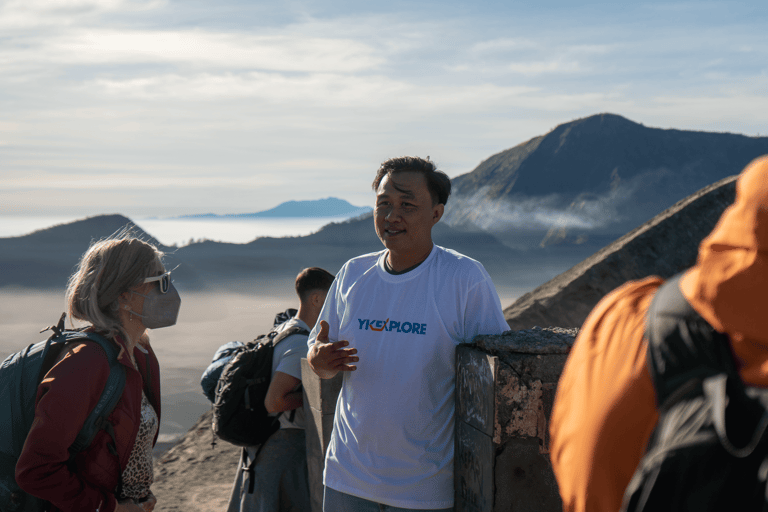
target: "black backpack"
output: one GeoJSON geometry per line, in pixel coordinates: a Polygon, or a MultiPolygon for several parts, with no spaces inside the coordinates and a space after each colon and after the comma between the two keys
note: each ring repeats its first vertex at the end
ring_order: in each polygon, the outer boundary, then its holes
{"type": "Polygon", "coordinates": [[[644,456],[625,492],[621,511],[768,511],[768,445],[766,431],[768,424],[768,389],[746,387],[740,378],[732,357],[728,337],[714,330],[688,303],[680,291],[678,274],[659,289],[651,304],[646,323],[649,368],[655,387],[659,419],[644,456]]]}
{"type": "Polygon", "coordinates": [[[44,330],[52,329],[53,333],[47,340],[31,345],[5,359],[0,366],[0,410],[4,411],[0,416],[0,512],[29,512],[47,510],[47,503],[22,491],[15,482],[15,467],[34,418],[37,389],[44,376],[53,366],[68,342],[87,340],[96,343],[103,349],[110,365],[110,374],[99,401],[84,423],[73,445],[69,448],[70,460],[78,453],[88,447],[99,430],[104,428],[114,438],[112,426],[106,421],[122,395],[126,380],[125,369],[117,360],[120,349],[101,335],[91,332],[64,330],[64,313],[57,324],[44,330]]]}
{"type": "Polygon", "coordinates": [[[213,413],[213,433],[221,439],[235,445],[245,447],[261,445],[279,428],[279,416],[271,416],[267,413],[264,402],[271,379],[274,348],[280,341],[294,334],[309,335],[307,330],[296,325],[277,334],[274,330],[257,338],[236,354],[224,367],[217,383],[213,413]]]}
{"type": "MultiPolygon", "coordinates": [[[[234,341],[221,345],[214,355],[210,364],[201,376],[201,386],[204,394],[213,404],[216,400],[215,395],[218,381],[225,366],[236,354],[246,349],[247,345],[244,342],[234,341]]],[[[276,314],[273,324],[274,329],[297,314],[297,310],[293,308],[289,308],[284,311],[276,314]]]]}

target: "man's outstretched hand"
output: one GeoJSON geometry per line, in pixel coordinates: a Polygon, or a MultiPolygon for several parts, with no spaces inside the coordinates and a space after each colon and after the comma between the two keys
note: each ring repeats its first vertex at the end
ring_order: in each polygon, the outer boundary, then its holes
{"type": "Polygon", "coordinates": [[[351,363],[356,363],[359,359],[356,355],[358,349],[352,348],[343,348],[349,345],[349,341],[343,340],[331,343],[328,342],[329,324],[323,319],[320,324],[320,331],[317,336],[315,344],[311,346],[307,357],[309,365],[318,376],[323,379],[329,379],[333,377],[340,371],[354,371],[357,367],[351,363]]]}

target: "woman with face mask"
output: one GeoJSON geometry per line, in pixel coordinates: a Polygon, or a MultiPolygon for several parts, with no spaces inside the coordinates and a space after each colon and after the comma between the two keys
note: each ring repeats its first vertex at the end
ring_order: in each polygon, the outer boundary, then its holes
{"type": "Polygon", "coordinates": [[[66,299],[69,316],[90,323],[86,330],[97,332],[119,348],[118,362],[125,368],[125,387],[104,428],[99,430],[89,446],[71,458],[69,449],[87,417],[101,397],[110,369],[104,350],[94,342],[79,340],[70,343],[38,387],[34,420],[16,468],[17,483],[25,492],[51,502],[53,511],[148,512],[154,508],[156,500],[149,488],[153,482],[152,449],[156,441],[160,420],[160,391],[158,362],[150,345],[147,330],[175,324],[180,304],[179,295],[162,263],[162,254],[153,246],[135,238],[123,236],[94,243],[83,256],[67,287],[66,299]]]}

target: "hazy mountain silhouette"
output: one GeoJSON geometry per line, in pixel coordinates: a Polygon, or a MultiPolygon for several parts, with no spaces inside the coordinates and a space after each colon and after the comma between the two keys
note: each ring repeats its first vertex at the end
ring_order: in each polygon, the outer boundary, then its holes
{"type": "Polygon", "coordinates": [[[220,218],[224,219],[241,218],[280,218],[325,217],[356,216],[372,211],[372,207],[361,207],[355,206],[344,200],[332,197],[317,200],[291,201],[284,202],[273,208],[255,213],[218,215],[214,214],[185,215],[176,218],[198,218],[215,219],[220,218]]]}
{"type": "Polygon", "coordinates": [[[447,207],[446,222],[456,226],[474,226],[489,230],[511,245],[526,248],[542,244],[583,242],[598,235],[597,247],[605,243],[605,236],[615,238],[641,224],[663,210],[700,189],[725,177],[737,174],[755,157],[768,153],[768,137],[748,137],[743,135],[650,128],[613,114],[600,114],[560,125],[548,133],[490,157],[469,173],[452,179],[454,193],[447,207]]]}
{"type": "MultiPolygon", "coordinates": [[[[375,233],[371,213],[363,217],[328,225],[315,233],[305,237],[259,238],[247,244],[239,244],[205,241],[178,248],[164,247],[124,216],[116,215],[99,216],[56,226],[24,236],[0,239],[0,286],[17,286],[44,289],[63,289],[81,256],[93,241],[105,238],[124,228],[130,228],[135,235],[156,245],[165,252],[166,267],[173,270],[175,283],[181,289],[193,290],[224,286],[229,290],[250,291],[278,286],[282,289],[290,289],[294,278],[301,269],[310,266],[320,266],[334,273],[350,258],[361,254],[383,250],[382,245],[375,233]]],[[[483,262],[495,281],[503,284],[510,275],[510,261],[515,261],[515,252],[485,232],[464,232],[439,223],[432,232],[435,243],[451,248],[483,262]]],[[[523,274],[519,286],[533,286],[528,274],[523,274]]]]}
{"type": "MultiPolygon", "coordinates": [[[[193,244],[179,248],[174,255],[186,265],[191,265],[205,282],[226,282],[228,286],[237,289],[276,284],[292,278],[303,268],[310,266],[319,266],[335,273],[349,259],[358,255],[379,251],[384,248],[375,232],[371,214],[364,217],[327,225],[314,234],[301,237],[259,238],[247,244],[207,242],[193,244]]],[[[433,239],[436,244],[456,250],[482,262],[494,279],[506,283],[510,273],[510,261],[516,260],[517,252],[507,247],[490,234],[482,232],[465,232],[438,222],[433,231],[433,239]]]]}
{"type": "Polygon", "coordinates": [[[80,258],[92,241],[105,238],[124,229],[129,229],[138,237],[148,241],[162,248],[161,244],[126,217],[117,214],[92,217],[70,223],[57,225],[22,236],[5,238],[0,238],[0,286],[13,285],[36,288],[63,288],[68,277],[73,271],[80,258]]]}

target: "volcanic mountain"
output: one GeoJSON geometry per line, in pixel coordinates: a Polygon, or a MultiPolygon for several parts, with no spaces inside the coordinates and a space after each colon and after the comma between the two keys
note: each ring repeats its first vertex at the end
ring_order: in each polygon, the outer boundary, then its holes
{"type": "Polygon", "coordinates": [[[591,240],[596,249],[640,225],[678,201],[719,180],[738,173],[755,157],[768,153],[768,137],[751,137],[742,135],[650,128],[613,114],[600,114],[559,125],[550,132],[489,157],[470,173],[452,179],[454,193],[448,204],[445,221],[454,226],[479,227],[491,232],[509,245],[523,249],[560,243],[583,243],[591,240]]]}

